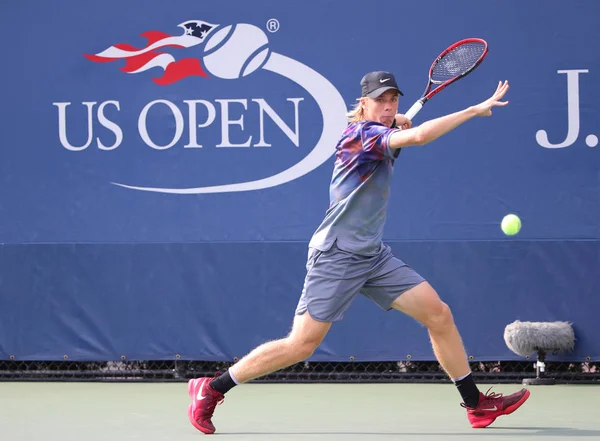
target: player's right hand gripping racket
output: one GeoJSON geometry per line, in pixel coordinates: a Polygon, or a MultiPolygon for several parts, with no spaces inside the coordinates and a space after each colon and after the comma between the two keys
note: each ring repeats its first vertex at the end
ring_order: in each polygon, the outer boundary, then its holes
{"type": "Polygon", "coordinates": [[[425,103],[435,95],[448,86],[469,74],[483,61],[488,52],[488,46],[485,40],[474,38],[470,38],[456,42],[441,53],[432,64],[429,71],[429,78],[427,86],[421,98],[415,102],[413,106],[407,111],[405,115],[408,119],[412,120],[416,114],[420,111],[425,103]],[[435,89],[431,91],[432,85],[438,85],[435,89]]]}

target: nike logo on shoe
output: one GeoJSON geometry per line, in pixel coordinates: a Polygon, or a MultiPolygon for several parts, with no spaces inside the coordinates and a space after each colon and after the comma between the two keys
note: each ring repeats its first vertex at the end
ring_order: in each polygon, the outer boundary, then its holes
{"type": "Polygon", "coordinates": [[[206,398],[203,394],[202,396],[202,391],[204,383],[207,380],[204,380],[200,386],[199,390],[198,391],[196,399],[198,400],[202,400],[206,398]]]}
{"type": "Polygon", "coordinates": [[[498,411],[497,406],[494,405],[492,408],[483,408],[480,410],[487,411],[498,411]]]}

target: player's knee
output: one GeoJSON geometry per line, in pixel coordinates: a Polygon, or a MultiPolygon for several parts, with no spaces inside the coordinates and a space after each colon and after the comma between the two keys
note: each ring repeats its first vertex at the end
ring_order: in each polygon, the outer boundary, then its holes
{"type": "Polygon", "coordinates": [[[289,349],[292,354],[300,361],[304,360],[310,357],[314,352],[319,345],[319,341],[312,339],[308,339],[304,338],[302,339],[296,338],[294,339],[290,339],[289,344],[289,349]]]}
{"type": "Polygon", "coordinates": [[[442,332],[454,326],[453,316],[451,310],[447,304],[440,300],[431,306],[426,320],[425,325],[431,330],[435,332],[442,332]]]}
{"type": "Polygon", "coordinates": [[[294,352],[297,356],[298,360],[301,361],[311,357],[318,346],[318,343],[314,341],[304,341],[302,342],[297,342],[294,346],[294,352]]]}
{"type": "Polygon", "coordinates": [[[310,344],[306,344],[302,346],[301,346],[298,351],[298,357],[300,361],[304,360],[312,356],[317,347],[318,346],[310,344]]]}

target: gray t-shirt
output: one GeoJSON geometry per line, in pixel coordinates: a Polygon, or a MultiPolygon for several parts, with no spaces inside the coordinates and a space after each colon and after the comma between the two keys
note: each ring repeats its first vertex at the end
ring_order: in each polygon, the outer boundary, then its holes
{"type": "Polygon", "coordinates": [[[390,149],[389,144],[389,136],[400,129],[390,128],[374,121],[363,121],[348,125],[336,147],[336,157],[330,189],[330,205],[321,224],[315,232],[309,244],[310,247],[326,251],[337,241],[337,245],[340,249],[362,255],[376,255],[380,250],[386,217],[390,183],[393,173],[393,164],[401,149],[390,149]]]}

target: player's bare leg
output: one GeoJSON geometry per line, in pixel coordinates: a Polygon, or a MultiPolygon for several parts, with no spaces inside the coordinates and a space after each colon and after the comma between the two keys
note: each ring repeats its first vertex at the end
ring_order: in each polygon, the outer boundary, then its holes
{"type": "Polygon", "coordinates": [[[291,333],[285,338],[265,343],[257,347],[232,367],[230,371],[238,383],[243,383],[281,369],[306,359],[310,357],[314,351],[322,342],[332,324],[314,320],[307,312],[301,315],[296,315],[291,333]]]}
{"type": "Polygon", "coordinates": [[[470,372],[465,349],[448,304],[443,303],[435,291],[428,282],[423,282],[403,294],[393,302],[392,307],[412,317],[425,325],[428,330],[434,353],[441,365],[452,379],[463,377],[470,372]]]}
{"type": "Polygon", "coordinates": [[[282,339],[268,342],[257,347],[221,376],[218,375],[214,378],[205,377],[192,379],[188,382],[188,392],[192,400],[188,410],[188,417],[192,425],[203,433],[210,434],[215,433],[215,428],[212,422],[212,418],[216,405],[223,402],[225,393],[237,384],[243,383],[289,366],[310,357],[314,351],[321,343],[331,327],[331,323],[320,322],[315,320],[307,313],[295,316],[292,330],[288,336],[282,339]]]}
{"type": "Polygon", "coordinates": [[[498,416],[510,414],[520,407],[528,399],[530,392],[524,389],[507,396],[496,394],[483,395],[478,389],[472,377],[462,339],[456,326],[450,308],[439,297],[429,283],[423,282],[403,294],[393,302],[392,307],[412,317],[425,325],[428,330],[434,353],[440,364],[456,385],[464,400],[462,406],[466,408],[469,421],[474,428],[481,428],[489,426],[498,416]]]}

